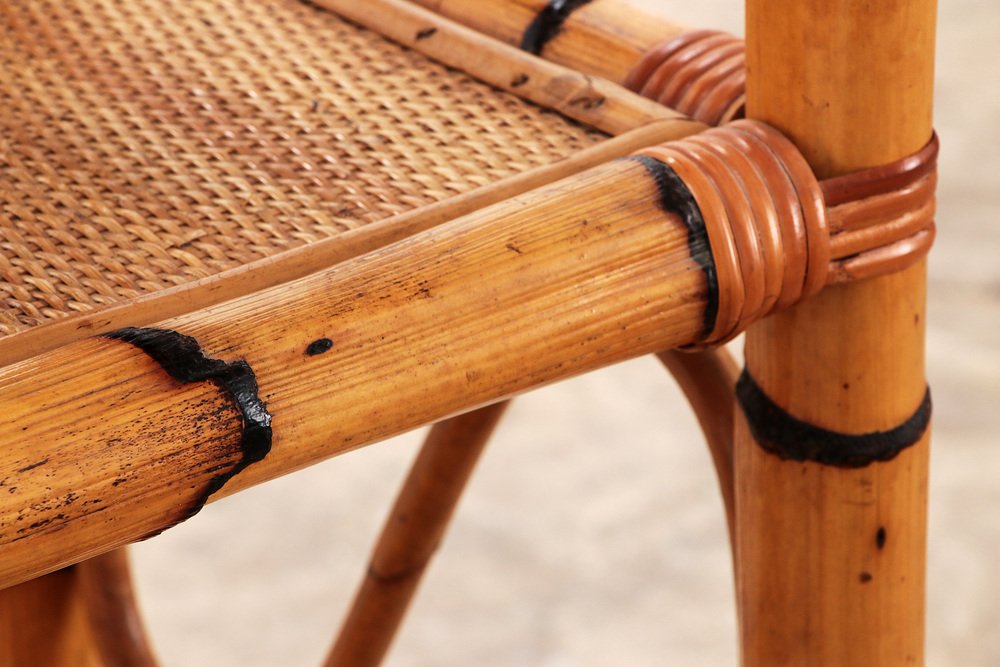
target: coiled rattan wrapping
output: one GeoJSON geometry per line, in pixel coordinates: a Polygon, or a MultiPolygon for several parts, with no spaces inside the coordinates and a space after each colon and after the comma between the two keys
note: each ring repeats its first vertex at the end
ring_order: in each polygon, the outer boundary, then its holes
{"type": "Polygon", "coordinates": [[[14,0],[0,9],[0,336],[73,313],[189,281],[467,191],[509,175],[565,157],[605,137],[440,65],[298,0],[248,0],[239,2],[144,0],[14,0]]]}
{"type": "Polygon", "coordinates": [[[624,85],[630,89],[710,125],[719,125],[741,116],[745,102],[746,62],[744,41],[723,31],[699,30],[680,34],[653,48],[640,59],[627,75],[624,85]]]}
{"type": "Polygon", "coordinates": [[[820,182],[794,144],[775,129],[759,121],[739,120],[694,136],[645,149],[638,153],[665,163],[681,178],[698,205],[711,248],[717,282],[718,308],[712,331],[699,345],[714,345],[727,341],[766,314],[817,293],[824,285],[883,275],[906,267],[927,254],[934,237],[937,138],[933,138],[920,152],[899,162],[820,182]]]}

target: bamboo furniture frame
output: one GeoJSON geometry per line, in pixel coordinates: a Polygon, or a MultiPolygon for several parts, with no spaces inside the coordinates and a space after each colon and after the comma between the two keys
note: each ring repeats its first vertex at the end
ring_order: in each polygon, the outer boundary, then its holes
{"type": "MultiPolygon", "coordinates": [[[[369,0],[263,1],[149,18],[135,9],[52,9],[52,17],[12,4],[5,15],[10,73],[2,91],[12,112],[2,142],[7,320],[0,344],[0,435],[0,665],[154,665],[133,597],[124,547],[193,517],[206,502],[421,425],[436,422],[390,514],[350,613],[325,662],[330,667],[380,664],[507,399],[537,386],[640,355],[656,353],[690,399],[712,453],[732,537],[744,666],[922,665],[929,393],[923,375],[925,256],[933,239],[936,140],[930,125],[935,3],[748,1],[747,44],[720,32],[692,31],[630,9],[623,0],[369,0]],[[249,84],[242,66],[204,45],[217,38],[239,52],[242,19],[268,36],[287,29],[291,51],[275,54],[265,93],[275,107],[220,91],[197,118],[166,118],[176,92],[159,89],[155,63],[142,75],[118,56],[138,48],[119,23],[190,47],[195,70],[227,77],[233,91],[249,84]],[[354,82],[391,77],[402,67],[405,85],[343,98],[358,107],[349,125],[371,118],[392,141],[359,134],[362,149],[327,159],[327,169],[312,176],[311,152],[349,143],[344,131],[303,120],[298,108],[319,109],[354,82]],[[114,32],[121,45],[62,72],[51,64],[72,53],[41,24],[55,34],[69,25],[114,32]],[[468,129],[459,120],[424,129],[407,115],[413,87],[445,115],[479,119],[458,88],[507,124],[468,129]],[[170,281],[133,280],[115,259],[91,260],[106,238],[150,276],[171,275],[170,281]],[[559,137],[524,160],[508,147],[524,140],[517,123],[559,137]],[[201,240],[206,228],[235,218],[249,241],[201,240]],[[253,200],[259,190],[282,204],[280,215],[234,203],[232,188],[253,200]],[[329,187],[361,202],[357,221],[322,199],[329,187]],[[153,225],[142,237],[150,257],[117,239],[128,224],[153,225]],[[746,330],[746,368],[740,370],[720,345],[746,330]],[[257,113],[277,139],[239,143],[257,113]],[[105,231],[63,217],[81,200],[105,231]],[[350,54],[324,52],[327,30],[351,41],[350,54]],[[140,201],[150,191],[178,204],[172,215],[140,201]],[[336,55],[350,66],[326,77],[311,70],[336,55]],[[135,97],[111,93],[108,109],[89,106],[125,81],[135,97]],[[99,147],[94,161],[87,141],[62,132],[71,122],[99,147]],[[198,193],[196,180],[227,203],[220,209],[198,193]],[[197,210],[201,222],[155,226],[197,210]],[[431,145],[425,136],[453,131],[452,144],[431,145]],[[157,178],[128,178],[124,164],[157,178]],[[479,143],[476,137],[507,131],[501,140],[479,143]],[[406,153],[394,164],[377,149],[406,153]],[[38,99],[63,111],[38,112],[38,99]]],[[[153,39],[148,56],[175,58],[153,39]]]]}

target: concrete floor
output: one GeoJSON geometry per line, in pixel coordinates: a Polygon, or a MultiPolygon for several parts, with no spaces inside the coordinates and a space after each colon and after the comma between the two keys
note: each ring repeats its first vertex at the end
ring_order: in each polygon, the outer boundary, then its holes
{"type": "MultiPolygon", "coordinates": [[[[532,393],[516,402],[487,451],[443,549],[433,566],[387,664],[397,667],[508,666],[577,667],[677,665],[720,666],[737,664],[731,571],[722,514],[711,467],[692,418],[667,373],[647,357],[532,393]]],[[[928,663],[933,666],[991,667],[1000,664],[1000,579],[994,568],[1000,549],[1000,448],[993,446],[1000,426],[1000,261],[1000,227],[993,218],[1000,207],[999,94],[983,73],[999,61],[1000,9],[993,0],[951,0],[942,3],[939,33],[937,127],[942,139],[939,234],[931,265],[928,371],[935,398],[928,597],[928,663]]],[[[162,658],[171,667],[317,665],[350,599],[384,513],[420,439],[412,434],[326,463],[210,506],[199,517],[135,548],[140,593],[162,658]]],[[[737,0],[691,2],[642,0],[684,23],[742,32],[737,0]]]]}

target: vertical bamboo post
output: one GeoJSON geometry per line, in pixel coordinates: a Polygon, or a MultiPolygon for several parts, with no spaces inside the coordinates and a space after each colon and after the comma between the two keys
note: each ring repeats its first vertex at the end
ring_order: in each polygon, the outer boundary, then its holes
{"type": "MultiPolygon", "coordinates": [[[[910,666],[923,664],[924,584],[928,442],[926,434],[891,461],[850,469],[779,459],[754,443],[742,414],[738,414],[736,451],[738,576],[743,664],[747,667],[806,665],[813,667],[910,666]]],[[[747,0],[748,115],[778,127],[796,142],[821,178],[887,162],[919,150],[930,137],[936,0],[885,1],[853,0],[747,0]]],[[[924,331],[925,263],[890,276],[828,289],[817,297],[750,328],[746,345],[747,370],[767,396],[792,416],[828,430],[855,435],[889,429],[911,417],[924,395],[924,331]]]]}

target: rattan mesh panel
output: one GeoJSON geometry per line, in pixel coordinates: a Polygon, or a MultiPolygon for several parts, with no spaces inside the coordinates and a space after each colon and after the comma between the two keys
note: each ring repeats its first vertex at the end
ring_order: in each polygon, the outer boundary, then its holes
{"type": "Polygon", "coordinates": [[[563,157],[601,140],[603,136],[441,66],[312,6],[291,0],[220,2],[216,0],[7,0],[0,8],[0,264],[0,336],[69,314],[204,276],[475,188],[491,181],[563,157]]]}

